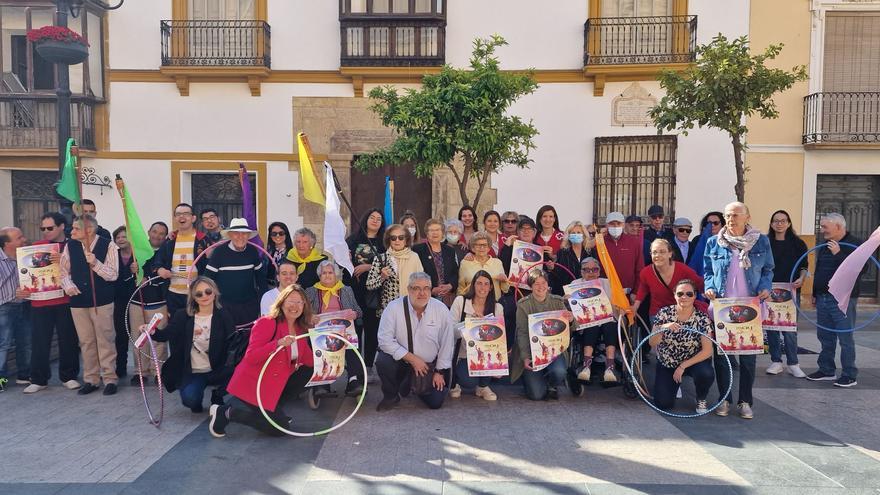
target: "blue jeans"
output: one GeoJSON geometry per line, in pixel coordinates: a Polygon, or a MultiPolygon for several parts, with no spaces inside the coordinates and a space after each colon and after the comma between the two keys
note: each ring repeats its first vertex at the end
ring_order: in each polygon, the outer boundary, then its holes
{"type": "MultiPolygon", "coordinates": [[[[853,331],[843,332],[834,332],[817,328],[817,337],[822,347],[817,360],[820,371],[828,376],[836,373],[835,357],[837,340],[840,342],[841,351],[840,356],[843,376],[856,379],[858,372],[855,364],[856,356],[853,331]]],[[[856,320],[856,299],[851,299],[848,306],[846,316],[841,312],[837,305],[837,300],[831,295],[826,293],[818,295],[816,299],[817,319],[819,324],[829,328],[845,329],[854,327],[856,320]]]]}
{"type": "Polygon", "coordinates": [[[491,382],[491,377],[473,377],[469,376],[468,363],[466,358],[459,358],[454,368],[456,382],[461,388],[468,389],[473,389],[478,386],[483,387],[489,386],[491,382]]]}
{"type": "Polygon", "coordinates": [[[527,398],[531,400],[544,400],[550,387],[557,388],[565,384],[565,377],[567,372],[565,358],[564,356],[559,356],[547,367],[539,371],[534,371],[524,370],[522,377],[524,387],[527,398]]]}
{"type": "Polygon", "coordinates": [[[232,370],[224,367],[221,371],[214,370],[204,373],[190,373],[183,376],[179,386],[179,390],[182,403],[185,407],[197,410],[202,407],[203,398],[205,390],[208,386],[215,386],[213,394],[225,395],[225,387],[231,377],[232,370]]]}
{"type": "Polygon", "coordinates": [[[781,363],[781,344],[784,340],[786,358],[787,365],[794,365],[798,364],[797,347],[797,332],[766,331],[767,335],[770,356],[772,362],[781,363]]]}
{"type": "Polygon", "coordinates": [[[14,343],[16,355],[17,378],[29,381],[31,372],[31,323],[28,311],[30,306],[26,303],[10,303],[0,305],[0,378],[7,378],[7,372],[6,365],[8,353],[12,348],[14,343]]]}

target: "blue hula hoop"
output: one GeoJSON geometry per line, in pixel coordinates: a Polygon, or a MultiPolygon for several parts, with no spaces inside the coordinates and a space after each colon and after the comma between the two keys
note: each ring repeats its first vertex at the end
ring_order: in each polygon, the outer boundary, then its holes
{"type": "MultiPolygon", "coordinates": [[[[725,392],[713,406],[703,413],[683,414],[670,412],[659,408],[646,397],[639,387],[635,387],[640,398],[649,406],[656,411],[664,415],[677,418],[690,419],[700,417],[710,413],[720,406],[723,401],[727,399],[732,390],[733,378],[733,369],[728,355],[716,340],[705,333],[695,329],[682,327],[681,330],[686,331],[707,337],[716,347],[726,359],[731,379],[725,392]]],[[[630,375],[635,384],[637,378],[633,372],[635,365],[635,359],[638,354],[636,351],[640,349],[652,336],[666,332],[669,329],[661,329],[652,332],[641,340],[634,350],[630,365],[630,375]]]]}
{"type": "MultiPolygon", "coordinates": [[[[794,297],[793,300],[797,311],[803,318],[817,326],[820,329],[836,333],[847,333],[864,328],[875,321],[880,315],[880,310],[875,311],[874,315],[868,320],[851,328],[841,329],[831,328],[820,324],[815,320],[809,317],[802,309],[797,297],[794,297]]],[[[810,249],[799,258],[793,267],[789,283],[793,283],[796,274],[800,265],[809,254],[823,247],[828,246],[828,243],[822,243],[810,249]]],[[[858,248],[858,246],[850,243],[843,242],[839,242],[839,246],[858,248]]],[[[880,263],[875,256],[869,257],[880,270],[880,263]]]]}

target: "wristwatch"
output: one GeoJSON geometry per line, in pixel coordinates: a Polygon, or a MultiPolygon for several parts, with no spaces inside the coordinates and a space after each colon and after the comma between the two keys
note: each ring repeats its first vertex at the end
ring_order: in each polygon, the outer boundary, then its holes
{"type": "Polygon", "coordinates": [[[434,372],[436,374],[445,374],[447,370],[443,369],[435,369],[434,372]]]}

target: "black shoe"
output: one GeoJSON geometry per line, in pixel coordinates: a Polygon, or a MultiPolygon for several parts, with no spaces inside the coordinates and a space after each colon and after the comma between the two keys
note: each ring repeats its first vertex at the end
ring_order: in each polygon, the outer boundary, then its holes
{"type": "Polygon", "coordinates": [[[857,383],[856,379],[846,376],[841,376],[834,384],[834,386],[846,388],[852,387],[858,384],[857,383]]]}
{"type": "Polygon", "coordinates": [[[105,396],[113,395],[117,393],[117,384],[113,383],[109,383],[111,384],[106,384],[103,393],[104,397],[105,396]]]}
{"type": "Polygon", "coordinates": [[[400,397],[399,396],[392,399],[383,399],[377,406],[376,411],[381,412],[388,411],[394,408],[400,401],[400,397]]]}
{"type": "Polygon", "coordinates": [[[349,381],[346,387],[345,392],[345,396],[357,396],[361,394],[363,390],[363,386],[361,380],[357,377],[352,377],[349,381]]]}
{"type": "Polygon", "coordinates": [[[225,429],[229,422],[229,420],[226,415],[227,406],[212,405],[209,410],[210,417],[209,428],[211,435],[217,438],[221,438],[225,436],[225,429]]]}
{"type": "MultiPolygon", "coordinates": [[[[140,375],[134,374],[130,380],[130,385],[133,386],[139,386],[140,384],[140,375]]],[[[147,385],[149,377],[144,377],[144,385],[147,385]]]]}
{"type": "Polygon", "coordinates": [[[811,381],[834,381],[837,375],[833,374],[826,374],[821,371],[817,371],[807,375],[806,378],[811,381]]]}
{"type": "Polygon", "coordinates": [[[409,396],[411,392],[412,385],[411,378],[411,374],[403,379],[400,384],[399,389],[399,395],[404,398],[409,396]]]}
{"type": "Polygon", "coordinates": [[[77,391],[78,395],[86,395],[91,393],[101,388],[97,385],[95,385],[90,383],[86,383],[77,391]]]}
{"type": "Polygon", "coordinates": [[[559,399],[559,395],[558,391],[556,387],[549,387],[547,393],[547,397],[546,395],[547,400],[557,400],[559,399]]]}
{"type": "MultiPolygon", "coordinates": [[[[218,389],[212,390],[211,399],[211,404],[215,405],[224,406],[224,401],[223,397],[225,394],[225,392],[218,389]]],[[[201,406],[200,411],[201,413],[201,406]]]]}
{"type": "Polygon", "coordinates": [[[196,413],[196,414],[205,412],[204,411],[203,407],[200,403],[199,405],[190,408],[192,413],[196,413]]]}
{"type": "Polygon", "coordinates": [[[123,370],[117,370],[117,377],[120,379],[122,379],[128,376],[127,371],[123,370]]]}

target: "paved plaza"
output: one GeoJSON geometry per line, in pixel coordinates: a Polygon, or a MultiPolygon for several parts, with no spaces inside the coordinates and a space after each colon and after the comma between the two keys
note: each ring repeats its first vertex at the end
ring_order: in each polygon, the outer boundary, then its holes
{"type": "MultiPolygon", "coordinates": [[[[377,414],[378,386],[371,388],[362,410],[342,429],[321,438],[272,438],[232,423],[224,439],[215,439],[207,432],[207,414],[194,414],[180,405],[177,393],[166,396],[165,420],[158,429],[148,424],[139,389],[125,384],[116,397],[105,397],[98,393],[82,397],[57,385],[33,396],[24,396],[18,386],[0,395],[0,406],[6,427],[0,441],[4,462],[0,474],[0,494],[112,494],[244,493],[263,494],[309,493],[472,494],[622,494],[626,493],[699,494],[880,494],[880,393],[880,323],[856,333],[859,373],[857,388],[842,389],[820,382],[763,374],[770,357],[759,356],[754,420],[711,415],[694,420],[665,418],[638,401],[625,398],[620,388],[588,387],[584,399],[565,393],[557,403],[529,402],[518,386],[495,386],[500,399],[493,404],[468,395],[447,402],[441,410],[429,411],[410,398],[392,412],[377,414]]],[[[317,412],[309,411],[301,401],[289,406],[296,428],[314,431],[348,415],[355,400],[325,400],[317,412]]],[[[814,331],[802,324],[800,346],[809,352],[819,350],[814,331]]],[[[801,354],[801,364],[807,372],[815,369],[815,355],[801,354]]],[[[692,404],[687,383],[683,404],[692,404]]],[[[863,308],[861,314],[869,317],[874,308],[863,308]]]]}

